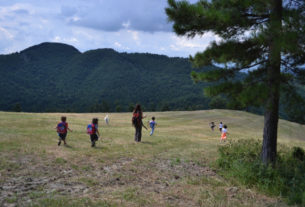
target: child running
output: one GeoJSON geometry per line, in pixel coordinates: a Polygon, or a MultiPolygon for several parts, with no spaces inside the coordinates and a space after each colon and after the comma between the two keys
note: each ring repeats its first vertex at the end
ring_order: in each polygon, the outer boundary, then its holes
{"type": "Polygon", "coordinates": [[[222,129],[221,140],[222,141],[226,141],[227,135],[228,131],[227,133],[227,127],[225,124],[222,129]]]}
{"type": "Polygon", "coordinates": [[[109,125],[109,123],[110,119],[108,114],[107,114],[104,119],[106,124],[109,125]]]}
{"type": "Polygon", "coordinates": [[[222,132],[223,124],[224,123],[220,122],[219,127],[219,131],[222,132]]]}
{"type": "Polygon", "coordinates": [[[152,119],[149,123],[151,129],[150,136],[152,136],[154,132],[155,127],[157,124],[155,121],[155,117],[152,117],[152,119]]]}
{"type": "Polygon", "coordinates": [[[61,141],[63,141],[65,146],[66,145],[67,145],[66,141],[67,131],[69,130],[71,132],[73,131],[68,127],[68,123],[66,121],[67,118],[64,116],[62,117],[61,118],[61,122],[57,124],[57,125],[55,129],[57,129],[57,131],[59,138],[58,146],[62,145],[61,144],[61,141]]]}
{"type": "Polygon", "coordinates": [[[95,147],[95,142],[98,141],[100,134],[99,135],[98,124],[98,120],[97,118],[93,118],[92,123],[87,126],[87,132],[90,136],[91,142],[91,147],[95,147]]]}
{"type": "Polygon", "coordinates": [[[213,123],[215,122],[211,122],[210,125],[212,131],[214,131],[215,124],[213,123]]]}

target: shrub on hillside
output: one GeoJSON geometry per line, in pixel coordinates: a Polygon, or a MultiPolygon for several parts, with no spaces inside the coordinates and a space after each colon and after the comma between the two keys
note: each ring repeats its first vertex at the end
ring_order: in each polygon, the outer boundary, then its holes
{"type": "Polygon", "coordinates": [[[305,154],[303,149],[299,147],[289,148],[285,146],[280,146],[278,153],[276,165],[273,167],[262,164],[260,157],[261,150],[262,148],[261,141],[247,140],[238,140],[219,147],[220,158],[216,161],[219,167],[225,176],[236,178],[241,183],[249,187],[255,187],[264,192],[273,195],[280,195],[286,199],[289,204],[294,204],[305,205],[305,154]]]}

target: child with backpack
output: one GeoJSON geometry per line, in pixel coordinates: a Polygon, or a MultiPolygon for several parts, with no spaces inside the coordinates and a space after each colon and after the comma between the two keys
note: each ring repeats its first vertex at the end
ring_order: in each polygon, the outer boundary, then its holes
{"type": "Polygon", "coordinates": [[[91,142],[91,147],[95,147],[96,140],[97,141],[98,141],[100,134],[99,135],[98,124],[98,120],[97,118],[93,118],[92,121],[92,123],[87,126],[87,132],[90,136],[91,142]]]}
{"type": "Polygon", "coordinates": [[[227,133],[227,125],[224,125],[222,129],[221,140],[222,141],[226,141],[228,131],[227,133]]]}
{"type": "Polygon", "coordinates": [[[155,117],[152,117],[152,119],[149,123],[151,129],[150,136],[152,136],[154,132],[155,127],[157,124],[155,121],[155,117]]]}
{"type": "Polygon", "coordinates": [[[67,145],[66,140],[66,138],[68,130],[71,132],[73,131],[68,127],[68,123],[66,121],[66,117],[64,116],[62,117],[61,118],[61,122],[58,123],[55,129],[57,129],[57,131],[59,138],[58,146],[60,146],[62,140],[64,143],[64,145],[67,145]]]}

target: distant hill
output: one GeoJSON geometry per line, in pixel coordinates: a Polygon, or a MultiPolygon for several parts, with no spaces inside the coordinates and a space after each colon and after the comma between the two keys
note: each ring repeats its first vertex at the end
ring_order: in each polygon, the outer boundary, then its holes
{"type": "MultiPolygon", "coordinates": [[[[191,64],[187,58],[172,58],[162,55],[143,53],[119,53],[112,49],[100,49],[87,51],[82,53],[72,46],[59,43],[44,43],[27,48],[20,52],[7,55],[0,55],[0,111],[53,112],[114,112],[131,111],[136,103],[141,103],[145,111],[194,110],[216,108],[220,109],[229,107],[224,97],[218,96],[211,99],[203,95],[203,89],[208,83],[194,84],[190,76],[192,69],[191,64]]],[[[305,107],[302,100],[297,99],[293,100],[293,105],[283,97],[281,102],[280,117],[301,123],[305,123],[305,107]]],[[[263,108],[248,107],[239,109],[259,114],[263,114],[263,108]]],[[[299,94],[305,94],[305,87],[299,84],[298,88],[299,94]]],[[[242,79],[245,74],[239,73],[236,79],[242,79]]],[[[200,70],[211,70],[210,66],[200,70]]],[[[289,100],[293,98],[288,95],[289,100]]]]}
{"type": "Polygon", "coordinates": [[[110,49],[102,49],[92,50],[82,53],[72,46],[59,43],[42,43],[19,52],[7,55],[0,55],[0,80],[1,84],[0,91],[0,110],[19,110],[32,112],[61,111],[85,112],[92,111],[129,111],[135,103],[141,103],[146,110],[180,110],[207,109],[210,99],[203,96],[202,89],[205,84],[193,84],[189,73],[193,70],[187,58],[172,58],[162,55],[134,53],[120,53],[110,49]]]}

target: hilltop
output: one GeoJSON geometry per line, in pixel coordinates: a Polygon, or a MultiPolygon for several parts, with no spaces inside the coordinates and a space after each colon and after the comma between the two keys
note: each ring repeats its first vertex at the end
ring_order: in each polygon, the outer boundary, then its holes
{"type": "MultiPolygon", "coordinates": [[[[235,105],[230,104],[225,96],[219,96],[211,98],[204,96],[203,89],[212,83],[194,83],[189,75],[193,69],[187,58],[172,58],[162,55],[143,53],[121,53],[109,48],[90,50],[82,53],[72,46],[60,43],[42,43],[19,52],[7,55],[0,55],[0,80],[1,84],[0,91],[0,111],[52,112],[115,112],[131,111],[136,103],[141,103],[142,107],[147,111],[197,110],[216,108],[231,108],[235,105]]],[[[303,101],[287,95],[281,98],[280,117],[289,120],[304,123],[305,117],[303,101]],[[286,102],[288,96],[290,101],[286,102]]],[[[263,114],[263,107],[250,107],[238,108],[233,109],[244,110],[258,114],[263,114]]],[[[297,85],[299,94],[304,94],[305,88],[301,85],[297,85]]],[[[212,70],[211,66],[195,70],[197,71],[212,70]]],[[[239,80],[244,77],[244,73],[240,73],[235,77],[239,80]]]]}
{"type": "Polygon", "coordinates": [[[0,55],[0,81],[2,85],[0,89],[0,110],[11,110],[18,105],[21,110],[30,112],[61,111],[85,112],[92,111],[129,111],[130,107],[139,101],[147,110],[170,110],[201,109],[208,108],[209,99],[203,96],[202,89],[203,84],[194,85],[189,74],[193,70],[187,58],[172,58],[162,55],[134,53],[119,53],[112,49],[100,49],[87,51],[82,53],[72,46],[59,43],[42,43],[19,52],[7,55],[0,55]]]}

